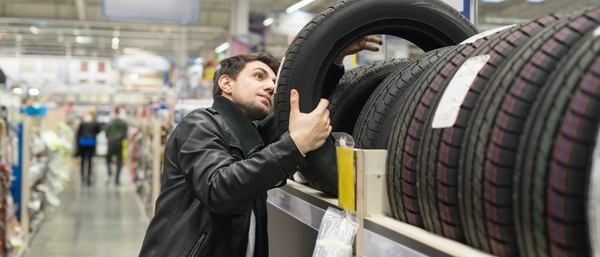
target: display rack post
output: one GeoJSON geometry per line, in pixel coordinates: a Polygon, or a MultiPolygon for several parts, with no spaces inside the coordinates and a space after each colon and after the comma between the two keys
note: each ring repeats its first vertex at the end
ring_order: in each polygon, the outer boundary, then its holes
{"type": "Polygon", "coordinates": [[[31,129],[32,119],[30,116],[24,115],[23,119],[22,154],[21,179],[21,204],[20,202],[21,226],[22,238],[28,238],[29,234],[29,214],[28,207],[30,199],[30,191],[29,170],[31,158],[30,144],[31,140],[31,129]]]}
{"type": "Polygon", "coordinates": [[[364,238],[364,219],[368,213],[379,213],[388,214],[390,213],[388,204],[386,184],[386,164],[387,150],[370,150],[354,149],[355,154],[356,186],[357,215],[359,226],[356,237],[355,244],[357,256],[363,256],[364,252],[364,241],[360,239],[364,238]],[[378,192],[367,194],[367,188],[373,189],[377,189],[378,192]]]}
{"type": "Polygon", "coordinates": [[[152,157],[153,155],[152,162],[152,187],[151,192],[152,206],[151,213],[154,213],[155,204],[157,199],[160,192],[160,179],[161,173],[160,175],[161,153],[161,136],[160,123],[156,120],[152,120],[152,157]]]}

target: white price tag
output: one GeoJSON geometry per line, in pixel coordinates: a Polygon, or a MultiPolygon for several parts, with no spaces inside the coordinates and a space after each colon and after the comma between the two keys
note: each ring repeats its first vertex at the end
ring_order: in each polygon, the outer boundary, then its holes
{"type": "Polygon", "coordinates": [[[435,112],[432,124],[432,128],[443,128],[452,127],[455,123],[463,101],[472,83],[481,69],[486,64],[490,57],[489,55],[479,55],[467,59],[458,70],[451,80],[443,94],[439,104],[435,112]]]}
{"type": "Polygon", "coordinates": [[[512,25],[504,26],[492,29],[485,31],[482,32],[472,36],[465,40],[460,43],[461,45],[471,43],[473,43],[480,39],[485,37],[512,27],[515,26],[514,24],[512,25]]]}

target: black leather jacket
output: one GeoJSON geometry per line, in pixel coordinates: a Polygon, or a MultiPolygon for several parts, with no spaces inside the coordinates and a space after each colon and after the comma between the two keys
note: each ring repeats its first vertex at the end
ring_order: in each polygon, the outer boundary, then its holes
{"type": "MultiPolygon", "coordinates": [[[[245,255],[248,237],[250,215],[253,209],[256,217],[256,235],[255,256],[268,256],[268,244],[266,220],[266,190],[282,184],[294,171],[307,164],[287,132],[277,140],[265,147],[263,139],[252,123],[226,98],[217,95],[212,108],[194,110],[175,128],[166,145],[163,169],[161,192],[156,204],[156,211],[147,231],[140,254],[144,257],[186,256],[221,256],[232,257],[245,255]]],[[[270,121],[263,126],[272,125],[270,121]]]]}
{"type": "MultiPolygon", "coordinates": [[[[221,96],[215,96],[212,108],[196,110],[187,115],[171,134],[166,146],[161,185],[161,192],[156,203],[156,211],[147,230],[140,254],[141,257],[232,257],[245,256],[248,238],[251,212],[256,216],[255,257],[268,257],[268,249],[266,199],[268,190],[285,184],[286,179],[294,172],[302,168],[306,168],[306,160],[299,151],[287,132],[280,136],[272,116],[268,117],[255,127],[239,110],[232,102],[221,96]]],[[[332,66],[326,77],[329,85],[335,86],[345,70],[339,66],[332,66]]]]}

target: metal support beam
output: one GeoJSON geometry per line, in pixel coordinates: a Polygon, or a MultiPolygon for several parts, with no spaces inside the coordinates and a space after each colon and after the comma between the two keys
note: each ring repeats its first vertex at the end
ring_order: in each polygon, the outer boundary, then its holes
{"type": "MultiPolygon", "coordinates": [[[[249,34],[248,30],[249,24],[249,1],[243,0],[231,0],[230,26],[230,36],[235,40],[248,42],[248,38],[249,34]]],[[[241,49],[236,49],[232,47],[230,42],[230,55],[235,55],[243,53],[245,51],[237,52],[241,49]]],[[[229,41],[232,42],[231,38],[229,41]]]]}
{"type": "Polygon", "coordinates": [[[79,20],[85,20],[86,18],[86,12],[85,14],[86,8],[84,0],[75,0],[75,2],[77,10],[77,16],[79,20]]]}
{"type": "MultiPolygon", "coordinates": [[[[125,22],[107,21],[99,21],[101,20],[92,21],[88,20],[84,21],[61,19],[62,20],[44,19],[44,23],[46,23],[48,27],[60,27],[73,28],[73,24],[79,25],[79,27],[100,28],[106,28],[113,29],[118,26],[121,30],[125,30],[129,29],[134,30],[140,30],[147,31],[149,26],[155,26],[162,29],[169,29],[172,31],[180,30],[181,24],[172,22],[163,22],[159,23],[155,22],[151,22],[129,21],[125,22]]],[[[226,32],[225,28],[220,26],[185,26],[190,33],[197,33],[226,32]]],[[[39,24],[40,19],[30,18],[14,18],[2,17],[0,20],[0,24],[27,24],[32,25],[39,24]]]]}

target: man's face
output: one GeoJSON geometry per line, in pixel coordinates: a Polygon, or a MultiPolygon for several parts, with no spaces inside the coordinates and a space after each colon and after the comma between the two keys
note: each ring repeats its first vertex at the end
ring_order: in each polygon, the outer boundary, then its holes
{"type": "Polygon", "coordinates": [[[258,61],[253,61],[246,64],[239,74],[236,80],[229,80],[231,90],[230,93],[223,89],[223,95],[231,100],[246,116],[252,120],[259,120],[264,118],[268,114],[272,107],[273,103],[273,96],[275,88],[275,82],[276,76],[269,66],[262,62],[258,61]]]}

